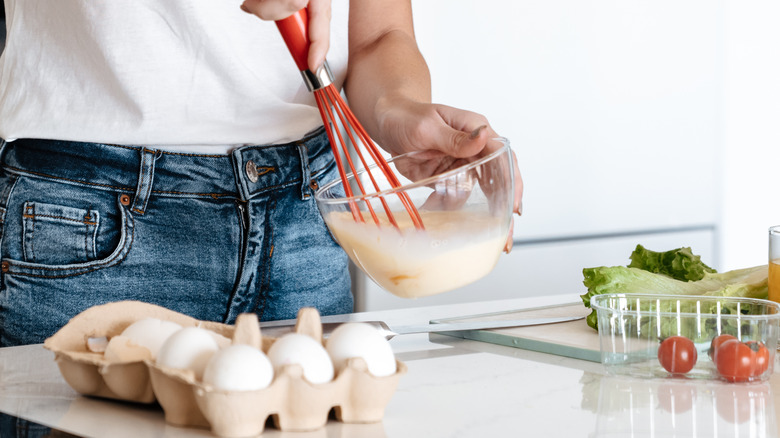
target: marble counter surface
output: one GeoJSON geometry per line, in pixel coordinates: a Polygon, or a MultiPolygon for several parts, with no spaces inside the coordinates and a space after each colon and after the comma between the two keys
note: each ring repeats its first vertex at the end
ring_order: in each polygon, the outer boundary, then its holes
{"type": "MultiPolygon", "coordinates": [[[[307,433],[282,432],[266,427],[263,437],[372,438],[540,436],[553,437],[686,437],[692,436],[778,437],[777,411],[779,406],[780,378],[776,372],[768,382],[757,384],[730,384],[708,381],[681,381],[677,379],[643,380],[606,375],[601,364],[439,335],[401,335],[391,340],[396,356],[409,366],[380,423],[363,425],[343,424],[332,420],[324,429],[307,433]]],[[[159,408],[79,396],[64,382],[53,360],[53,354],[39,345],[0,349],[0,412],[24,418],[76,436],[96,437],[211,437],[210,431],[167,426],[159,408]]],[[[578,298],[566,295],[353,314],[342,318],[352,320],[383,320],[392,325],[422,323],[434,319],[571,302],[578,298]]]]}

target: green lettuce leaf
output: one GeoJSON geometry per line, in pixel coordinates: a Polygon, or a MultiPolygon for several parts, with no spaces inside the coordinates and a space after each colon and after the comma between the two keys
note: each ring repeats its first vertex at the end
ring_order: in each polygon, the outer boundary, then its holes
{"type": "MultiPolygon", "coordinates": [[[[595,295],[609,293],[628,293],[695,295],[755,298],[766,299],[768,295],[768,267],[764,265],[755,267],[730,271],[722,273],[705,272],[700,280],[694,281],[682,281],[663,274],[655,273],[634,267],[624,267],[620,266],[588,268],[583,269],[584,285],[589,289],[586,294],[581,295],[584,305],[590,308],[590,299],[595,295]]],[[[589,326],[597,329],[597,321],[594,310],[587,320],[589,326]]]]}
{"type": "Polygon", "coordinates": [[[642,245],[638,245],[630,257],[631,261],[629,267],[635,268],[658,274],[662,274],[681,281],[697,281],[702,279],[706,273],[714,273],[717,271],[703,263],[698,255],[694,255],[690,247],[685,247],[663,252],[657,252],[646,249],[642,245]]]}

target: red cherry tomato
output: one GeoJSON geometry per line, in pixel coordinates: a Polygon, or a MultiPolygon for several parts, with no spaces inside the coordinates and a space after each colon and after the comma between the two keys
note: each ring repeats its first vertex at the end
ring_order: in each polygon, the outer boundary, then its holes
{"type": "Polygon", "coordinates": [[[725,341],[717,350],[715,363],[718,371],[726,380],[733,382],[743,382],[759,376],[765,372],[769,366],[769,352],[763,344],[756,342],[743,343],[738,340],[734,339],[725,341]]]}
{"type": "Polygon", "coordinates": [[[697,360],[697,352],[694,343],[689,339],[683,336],[672,336],[664,340],[660,345],[658,351],[658,359],[662,366],[669,372],[673,374],[683,374],[692,370],[697,360]]]}
{"type": "Polygon", "coordinates": [[[763,374],[769,367],[770,358],[769,354],[769,350],[763,344],[756,341],[750,341],[746,343],[753,351],[755,355],[756,367],[756,376],[763,374]]]}
{"type": "Polygon", "coordinates": [[[711,345],[708,353],[713,362],[716,360],[716,356],[717,350],[725,341],[734,339],[734,340],[738,339],[735,336],[726,334],[722,334],[712,339],[711,345]]]}

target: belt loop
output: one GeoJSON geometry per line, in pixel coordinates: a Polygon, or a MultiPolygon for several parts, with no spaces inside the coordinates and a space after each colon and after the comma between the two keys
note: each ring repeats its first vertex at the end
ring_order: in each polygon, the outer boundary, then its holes
{"type": "Polygon", "coordinates": [[[1,138],[0,139],[0,163],[4,162],[3,161],[3,154],[6,148],[7,143],[5,139],[1,138]]]}
{"type": "MultiPolygon", "coordinates": [[[[18,179],[18,176],[13,174],[6,174],[8,178],[7,182],[4,186],[0,187],[0,238],[3,234],[2,224],[5,222],[5,217],[7,210],[7,203],[9,195],[18,179]]],[[[7,149],[8,144],[4,139],[0,138],[0,168],[4,163],[4,154],[7,149]]]]}
{"type": "Polygon", "coordinates": [[[151,192],[157,151],[152,149],[142,148],[141,153],[141,162],[137,186],[133,203],[130,210],[143,216],[145,212],[148,200],[151,192]]]}
{"type": "Polygon", "coordinates": [[[312,196],[311,181],[311,173],[309,167],[309,160],[307,146],[303,140],[296,143],[301,161],[302,182],[301,187],[301,200],[307,200],[312,196]]]}

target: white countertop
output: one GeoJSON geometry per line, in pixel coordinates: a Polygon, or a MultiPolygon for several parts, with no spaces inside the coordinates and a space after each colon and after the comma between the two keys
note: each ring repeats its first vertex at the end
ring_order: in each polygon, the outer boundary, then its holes
{"type": "MultiPolygon", "coordinates": [[[[383,422],[369,425],[342,424],[332,419],[323,430],[307,433],[282,432],[267,427],[262,436],[315,438],[336,437],[373,438],[538,436],[555,437],[672,437],[706,436],[743,437],[778,437],[780,374],[776,372],[768,382],[757,384],[729,384],[709,381],[643,380],[605,375],[601,364],[440,335],[401,335],[390,340],[398,359],[408,365],[408,373],[401,378],[398,389],[388,405],[383,422]]],[[[63,380],[53,360],[53,354],[39,345],[0,349],[0,411],[80,436],[95,437],[211,437],[210,431],[167,426],[159,408],[78,396],[63,380]]],[[[576,301],[578,296],[565,295],[354,314],[348,317],[352,320],[383,320],[392,326],[427,322],[432,319],[525,308],[576,301]]]]}

